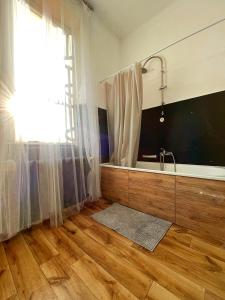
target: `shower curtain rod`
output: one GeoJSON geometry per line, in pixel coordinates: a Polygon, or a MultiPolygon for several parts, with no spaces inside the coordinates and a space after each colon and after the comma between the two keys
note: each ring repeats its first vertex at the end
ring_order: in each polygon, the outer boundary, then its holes
{"type": "Polygon", "coordinates": [[[81,2],[82,2],[90,9],[88,10],[94,11],[94,9],[92,5],[87,1],[85,0],[81,0],[81,2]]]}
{"type": "MultiPolygon", "coordinates": [[[[207,26],[202,28],[202,29],[195,31],[195,32],[188,35],[183,38],[180,39],[172,43],[165,47],[164,47],[157,51],[152,53],[152,54],[138,61],[140,63],[141,63],[146,60],[150,58],[150,57],[160,53],[161,52],[189,38],[201,32],[206,30],[207,29],[225,21],[225,18],[223,18],[207,26]]],[[[132,66],[135,63],[131,63],[133,64],[128,65],[125,67],[110,75],[103,79],[98,82],[101,83],[112,77],[120,72],[125,70],[132,66]]]]}
{"type": "Polygon", "coordinates": [[[72,0],[73,3],[73,1],[77,2],[77,1],[81,3],[82,5],[82,3],[86,5],[85,6],[91,11],[94,11],[94,7],[90,4],[88,0],[72,0]]]}

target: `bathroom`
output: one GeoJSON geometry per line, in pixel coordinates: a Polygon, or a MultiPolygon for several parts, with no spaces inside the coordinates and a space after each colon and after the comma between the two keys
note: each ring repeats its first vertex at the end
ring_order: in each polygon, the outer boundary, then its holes
{"type": "Polygon", "coordinates": [[[1,103],[0,120],[0,300],[19,299],[100,299],[174,299],[193,299],[210,300],[225,299],[225,71],[225,0],[219,0],[14,0],[0,0],[0,99],[1,103]]]}

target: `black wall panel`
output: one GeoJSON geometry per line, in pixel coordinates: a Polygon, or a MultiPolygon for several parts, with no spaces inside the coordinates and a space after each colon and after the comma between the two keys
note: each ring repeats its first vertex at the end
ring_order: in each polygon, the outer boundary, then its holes
{"type": "MultiPolygon", "coordinates": [[[[225,91],[215,93],[177,102],[165,105],[165,123],[159,123],[161,107],[157,107],[146,109],[142,111],[142,120],[138,160],[155,161],[159,161],[160,148],[164,148],[168,151],[173,151],[177,163],[186,164],[225,166],[225,91]],[[143,159],[142,154],[157,154],[157,159],[143,159]]],[[[108,162],[109,154],[107,120],[106,110],[99,108],[99,119],[101,144],[102,162],[108,162]]]]}
{"type": "Polygon", "coordinates": [[[108,135],[107,116],[106,110],[101,108],[98,108],[99,129],[100,137],[100,146],[101,158],[101,162],[104,163],[109,161],[109,146],[108,135]]]}
{"type": "MultiPolygon", "coordinates": [[[[161,107],[157,107],[143,110],[142,115],[142,122],[138,160],[149,160],[141,158],[143,154],[159,154],[160,148],[164,148],[168,151],[173,151],[177,163],[205,165],[216,165],[225,166],[225,91],[220,92],[174,103],[165,105],[165,123],[159,123],[161,107]]],[[[158,161],[159,159],[151,161],[158,161]]]]}

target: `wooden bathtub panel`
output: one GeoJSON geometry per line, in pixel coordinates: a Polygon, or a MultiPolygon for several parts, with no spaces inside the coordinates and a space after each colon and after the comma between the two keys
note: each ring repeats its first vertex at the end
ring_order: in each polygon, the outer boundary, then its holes
{"type": "Polygon", "coordinates": [[[115,168],[103,167],[101,169],[101,182],[102,196],[107,199],[117,202],[118,202],[124,205],[128,205],[128,170],[119,169],[115,168]]]}
{"type": "Polygon", "coordinates": [[[215,196],[218,198],[225,199],[225,183],[224,181],[214,180],[210,180],[197,178],[178,176],[176,176],[176,182],[177,184],[176,189],[181,192],[185,192],[197,194],[202,194],[210,196],[215,196]]]}
{"type": "Polygon", "coordinates": [[[129,193],[129,207],[131,207],[139,211],[150,214],[157,217],[174,222],[175,222],[175,211],[174,204],[169,203],[165,205],[165,204],[162,203],[160,199],[156,199],[152,197],[141,197],[141,199],[139,195],[129,193]]]}
{"type": "Polygon", "coordinates": [[[101,179],[102,187],[107,187],[105,188],[111,187],[115,187],[119,190],[128,191],[128,170],[127,170],[116,168],[102,167],[101,172],[101,179]]]}
{"type": "Polygon", "coordinates": [[[152,173],[129,171],[129,206],[143,212],[174,222],[175,220],[175,176],[164,175],[152,173]]]}
{"type": "Polygon", "coordinates": [[[143,187],[148,189],[150,192],[152,188],[156,187],[160,187],[168,189],[173,189],[174,191],[175,185],[175,176],[166,175],[155,173],[136,171],[130,171],[129,174],[129,188],[131,189],[133,188],[140,191],[143,187]]]}
{"type": "Polygon", "coordinates": [[[110,200],[114,202],[117,202],[123,205],[129,206],[128,197],[128,192],[113,190],[106,189],[108,190],[106,190],[102,189],[102,194],[103,198],[110,200]]]}
{"type": "Polygon", "coordinates": [[[225,182],[221,181],[201,179],[185,177],[176,176],[176,223],[185,227],[195,230],[204,234],[210,235],[218,239],[225,241],[225,182]]]}

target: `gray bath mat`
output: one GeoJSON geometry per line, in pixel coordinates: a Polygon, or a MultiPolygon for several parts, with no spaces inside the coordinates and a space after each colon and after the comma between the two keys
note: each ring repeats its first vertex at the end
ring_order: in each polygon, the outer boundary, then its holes
{"type": "Polygon", "coordinates": [[[107,208],[99,212],[92,215],[92,218],[104,225],[116,231],[131,240],[149,250],[153,251],[160,241],[164,236],[172,224],[171,222],[160,219],[152,216],[121,205],[116,203],[107,208]]]}

